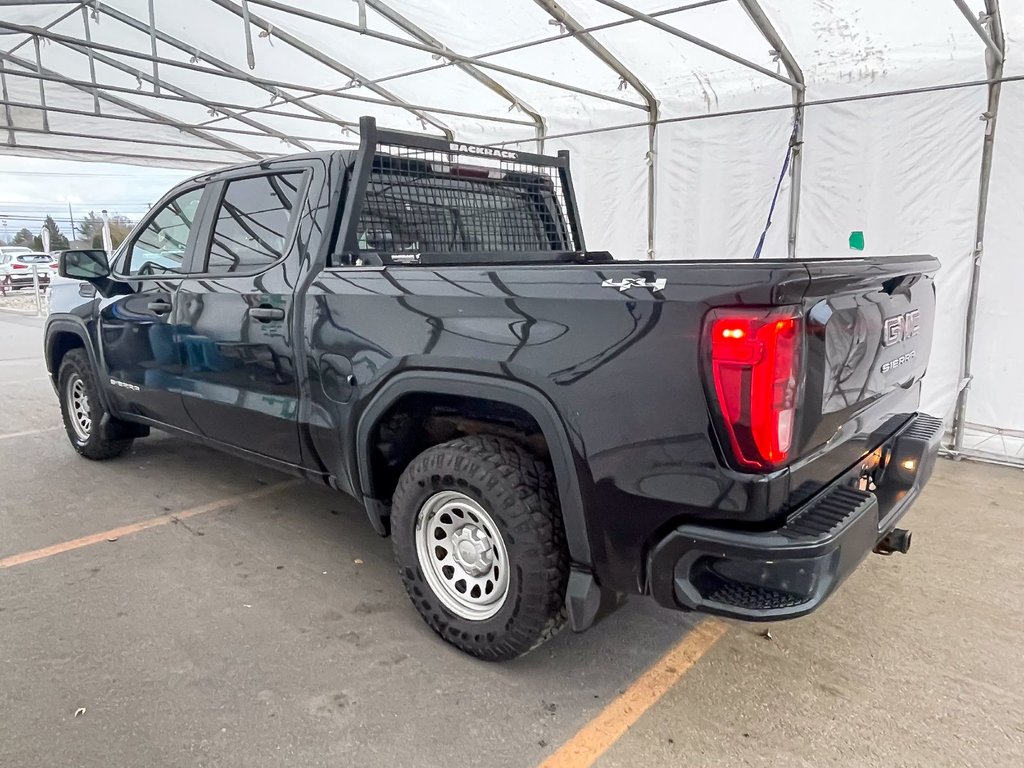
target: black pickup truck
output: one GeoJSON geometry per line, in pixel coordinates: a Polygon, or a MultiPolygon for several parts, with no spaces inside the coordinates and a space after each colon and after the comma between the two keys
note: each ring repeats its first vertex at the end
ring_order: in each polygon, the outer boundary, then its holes
{"type": "Polygon", "coordinates": [[[943,424],[917,411],[932,336],[936,261],[928,256],[806,260],[629,262],[585,248],[566,153],[550,157],[386,131],[364,118],[359,149],[300,155],[203,174],[170,190],[111,257],[102,251],[69,251],[61,258],[60,275],[80,280],[54,285],[44,351],[72,446],[88,459],[113,459],[154,426],[325,484],[358,498],[377,533],[391,536],[400,576],[417,611],[446,640],[481,659],[510,659],[542,643],[565,623],[582,631],[629,594],[651,595],[663,606],[758,621],[797,617],[816,609],[869,552],[907,551],[910,533],[895,527],[932,472],[943,424]]]}

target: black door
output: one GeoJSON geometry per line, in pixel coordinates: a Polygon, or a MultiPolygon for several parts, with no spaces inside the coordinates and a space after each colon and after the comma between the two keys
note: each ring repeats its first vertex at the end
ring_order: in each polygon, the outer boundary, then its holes
{"type": "Polygon", "coordinates": [[[116,408],[174,426],[192,428],[180,394],[183,382],[183,351],[179,337],[180,322],[177,311],[179,282],[189,264],[197,239],[204,188],[197,186],[176,193],[158,205],[145,224],[124,245],[115,263],[115,277],[125,283],[127,293],[104,301],[101,307],[98,326],[100,346],[109,380],[108,385],[116,408]]]}
{"type": "Polygon", "coordinates": [[[218,201],[212,211],[209,242],[196,256],[195,273],[182,283],[178,297],[182,321],[188,331],[181,334],[189,386],[183,388],[185,408],[201,432],[207,437],[291,464],[301,464],[298,418],[299,395],[294,356],[298,341],[292,335],[293,304],[303,248],[296,235],[298,210],[309,174],[302,166],[276,166],[273,173],[234,177],[211,186],[211,199],[218,201]]]}

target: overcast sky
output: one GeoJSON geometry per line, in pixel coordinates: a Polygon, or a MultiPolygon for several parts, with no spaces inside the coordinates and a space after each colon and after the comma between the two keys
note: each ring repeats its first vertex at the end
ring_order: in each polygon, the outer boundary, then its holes
{"type": "Polygon", "coordinates": [[[194,175],[195,171],[170,170],[127,165],[28,158],[0,155],[0,236],[7,240],[24,226],[38,234],[46,214],[52,215],[63,233],[70,236],[71,230],[69,203],[76,223],[91,210],[98,214],[104,207],[111,215],[123,214],[135,221],[176,182],[194,175]]]}

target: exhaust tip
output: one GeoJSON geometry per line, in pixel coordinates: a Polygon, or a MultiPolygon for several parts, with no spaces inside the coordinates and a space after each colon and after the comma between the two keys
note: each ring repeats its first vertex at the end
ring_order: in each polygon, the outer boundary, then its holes
{"type": "Polygon", "coordinates": [[[876,545],[873,551],[879,554],[890,555],[896,552],[905,554],[910,550],[912,536],[912,532],[908,530],[899,528],[894,528],[881,539],[876,545]]]}

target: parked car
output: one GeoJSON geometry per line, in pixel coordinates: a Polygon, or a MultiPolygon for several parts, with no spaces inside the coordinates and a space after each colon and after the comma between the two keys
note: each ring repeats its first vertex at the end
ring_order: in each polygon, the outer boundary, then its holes
{"type": "Polygon", "coordinates": [[[0,254],[0,280],[5,280],[13,288],[32,287],[34,283],[33,272],[33,266],[36,267],[40,287],[48,286],[52,275],[57,273],[58,261],[49,254],[27,250],[19,251],[12,248],[10,252],[5,248],[0,254]]]}
{"type": "Polygon", "coordinates": [[[531,650],[567,623],[580,632],[631,594],[649,595],[666,607],[757,621],[799,617],[817,608],[869,552],[907,551],[911,536],[897,525],[932,473],[943,423],[917,411],[935,315],[934,258],[926,256],[750,261],[620,261],[585,247],[566,154],[550,157],[385,131],[364,117],[360,149],[297,155],[200,175],[167,193],[109,260],[104,251],[67,251],[60,272],[86,282],[54,285],[44,351],[71,444],[83,457],[100,460],[120,456],[152,426],[333,487],[360,500],[375,531],[392,537],[399,574],[421,617],[445,640],[482,659],[505,660],[531,650]]]}

